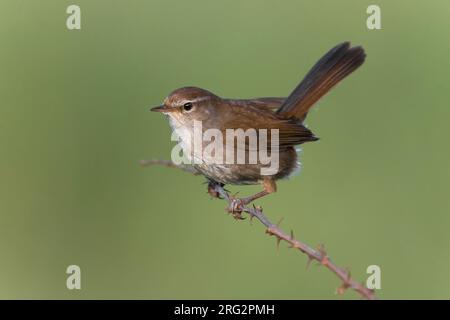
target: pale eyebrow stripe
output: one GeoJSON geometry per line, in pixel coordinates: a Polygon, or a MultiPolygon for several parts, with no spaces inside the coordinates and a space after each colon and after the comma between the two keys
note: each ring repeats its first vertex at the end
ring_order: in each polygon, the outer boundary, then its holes
{"type": "MultiPolygon", "coordinates": [[[[192,103],[199,102],[207,100],[209,100],[212,98],[209,96],[201,96],[203,97],[199,97],[192,100],[184,100],[178,101],[177,100],[176,105],[182,105],[188,102],[194,102],[192,103]]],[[[169,97],[166,97],[167,98],[163,100],[165,101],[168,100],[169,97]]]]}
{"type": "Polygon", "coordinates": [[[211,99],[211,97],[207,96],[202,96],[204,97],[199,97],[195,99],[188,101],[190,100],[183,101],[183,103],[188,102],[199,102],[211,99]]]}

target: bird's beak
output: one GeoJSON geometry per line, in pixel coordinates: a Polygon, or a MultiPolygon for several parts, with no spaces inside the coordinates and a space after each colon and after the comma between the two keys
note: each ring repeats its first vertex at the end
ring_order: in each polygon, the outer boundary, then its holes
{"type": "Polygon", "coordinates": [[[171,108],[164,105],[159,105],[161,106],[154,107],[150,109],[150,110],[154,112],[158,112],[167,113],[172,112],[176,110],[176,108],[171,108]]]}

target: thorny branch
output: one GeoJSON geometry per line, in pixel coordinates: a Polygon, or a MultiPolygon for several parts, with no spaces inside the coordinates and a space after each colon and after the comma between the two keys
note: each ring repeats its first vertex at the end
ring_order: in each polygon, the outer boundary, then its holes
{"type": "MultiPolygon", "coordinates": [[[[363,284],[358,282],[352,278],[349,270],[341,268],[331,261],[325,250],[324,245],[320,245],[315,249],[295,238],[292,229],[290,234],[285,233],[279,226],[280,223],[274,224],[264,215],[261,207],[253,205],[252,207],[246,206],[241,206],[240,209],[249,215],[251,219],[255,218],[261,222],[266,228],[266,234],[276,237],[278,246],[281,241],[288,243],[290,248],[296,249],[305,254],[308,258],[307,267],[314,261],[325,267],[335,274],[342,282],[341,286],[335,291],[339,294],[343,294],[347,289],[351,289],[360,294],[363,299],[375,300],[376,298],[373,290],[369,289],[363,284]]],[[[143,166],[154,165],[161,165],[173,168],[177,168],[195,175],[199,174],[191,167],[186,165],[176,165],[170,161],[166,160],[144,160],[139,163],[143,166]]],[[[211,194],[215,193],[216,197],[224,199],[228,204],[229,208],[233,206],[233,203],[236,199],[232,196],[221,186],[217,184],[212,186],[213,190],[209,190],[211,194]]],[[[241,218],[240,213],[232,215],[236,218],[241,218]]]]}

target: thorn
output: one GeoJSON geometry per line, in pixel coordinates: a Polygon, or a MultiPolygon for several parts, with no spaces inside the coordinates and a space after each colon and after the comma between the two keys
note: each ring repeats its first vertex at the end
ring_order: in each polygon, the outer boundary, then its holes
{"type": "Polygon", "coordinates": [[[327,255],[324,245],[325,244],[319,244],[317,248],[318,252],[322,255],[322,258],[327,255]]]}
{"type": "MultiPolygon", "coordinates": [[[[258,210],[258,208],[254,205],[256,204],[252,204],[253,209],[256,213],[258,210]]],[[[252,218],[253,218],[255,214],[253,213],[251,214],[252,218]]]]}
{"type": "Polygon", "coordinates": [[[265,232],[265,233],[270,235],[270,236],[274,235],[273,231],[269,228],[267,228],[265,232]]]}
{"type": "Polygon", "coordinates": [[[346,274],[346,279],[347,283],[349,283],[351,279],[351,272],[349,267],[347,267],[345,268],[346,274]]]}
{"type": "Polygon", "coordinates": [[[347,288],[343,285],[339,287],[336,289],[336,294],[341,295],[343,295],[345,292],[347,288]]]}
{"type": "Polygon", "coordinates": [[[280,243],[282,239],[279,237],[277,237],[277,249],[279,252],[280,243]]]}
{"type": "Polygon", "coordinates": [[[308,270],[313,260],[314,260],[311,255],[306,256],[308,257],[308,258],[306,266],[306,270],[308,270]]]}
{"type": "Polygon", "coordinates": [[[290,232],[290,236],[289,243],[290,243],[289,248],[299,248],[298,244],[295,241],[294,236],[292,228],[290,232]]]}
{"type": "Polygon", "coordinates": [[[320,244],[317,249],[321,255],[321,259],[320,263],[323,265],[327,265],[328,263],[328,257],[325,248],[324,244],[320,244]]]}
{"type": "Polygon", "coordinates": [[[342,283],[341,286],[336,289],[336,293],[340,295],[344,294],[347,289],[351,287],[350,283],[351,279],[351,273],[349,268],[347,267],[346,266],[345,271],[346,273],[345,278],[342,283]]]}
{"type": "Polygon", "coordinates": [[[347,282],[343,282],[341,286],[336,289],[336,293],[340,295],[343,295],[350,286],[347,282]]]}
{"type": "Polygon", "coordinates": [[[250,213],[250,218],[249,219],[250,225],[254,225],[253,224],[252,222],[255,216],[254,215],[250,213]]]}
{"type": "Polygon", "coordinates": [[[276,225],[278,227],[279,227],[281,223],[284,219],[284,217],[282,217],[278,222],[276,225]]]}

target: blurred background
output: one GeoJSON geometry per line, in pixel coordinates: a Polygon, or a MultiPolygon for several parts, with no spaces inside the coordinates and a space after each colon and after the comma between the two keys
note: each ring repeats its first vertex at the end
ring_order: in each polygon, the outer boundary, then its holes
{"type": "MultiPolygon", "coordinates": [[[[123,1],[1,0],[0,9],[0,298],[45,299],[113,298],[136,299],[359,299],[355,293],[347,292],[343,297],[334,295],[340,281],[326,269],[313,266],[306,272],[306,257],[283,246],[277,252],[275,240],[267,236],[258,222],[236,221],[224,213],[225,202],[209,199],[203,178],[161,167],[140,168],[139,160],[149,158],[169,158],[173,144],[166,119],[148,111],[176,87],[190,85],[204,87],[223,97],[243,98],[288,95],[319,57],[336,44],[345,40],[365,47],[367,62],[327,96],[310,113],[307,124],[322,140],[304,145],[301,155],[303,166],[301,174],[279,184],[278,192],[258,202],[274,222],[285,217],[281,226],[312,246],[324,243],[333,261],[350,269],[355,278],[365,282],[367,265],[380,265],[383,288],[376,293],[382,299],[450,299],[449,130],[450,2],[376,1],[381,8],[382,30],[367,30],[367,8],[373,1],[223,1],[123,1]],[[81,290],[66,289],[66,267],[72,264],[81,266],[81,290]],[[81,6],[81,30],[68,31],[66,9],[71,3],[81,6]]],[[[229,187],[243,196],[258,191],[260,187],[229,187]]]]}

